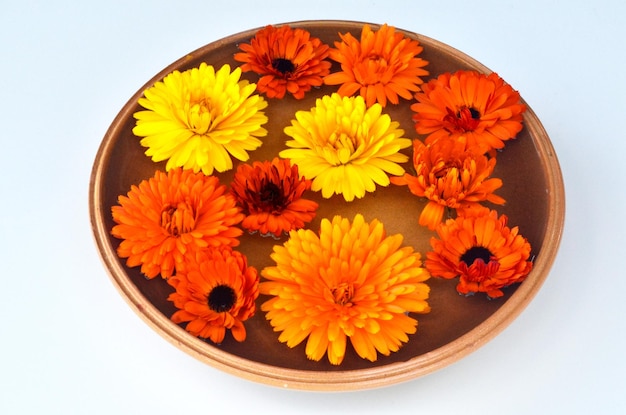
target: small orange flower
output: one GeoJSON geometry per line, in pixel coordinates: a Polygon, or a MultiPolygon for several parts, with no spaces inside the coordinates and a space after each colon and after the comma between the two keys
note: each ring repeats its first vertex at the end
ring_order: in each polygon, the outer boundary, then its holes
{"type": "Polygon", "coordinates": [[[218,344],[222,342],[225,336],[226,329],[230,329],[234,339],[240,342],[245,340],[246,332],[243,322],[254,315],[256,310],[255,301],[258,296],[259,277],[256,268],[248,266],[246,257],[237,251],[233,251],[230,247],[224,247],[209,249],[189,253],[184,264],[174,277],[169,278],[167,282],[177,290],[168,297],[179,310],[174,313],[171,318],[177,324],[186,322],[186,330],[195,336],[210,340],[218,344]]]}
{"type": "Polygon", "coordinates": [[[323,85],[323,77],[330,72],[331,63],[327,59],[329,51],[329,46],[322,43],[318,38],[312,37],[308,31],[299,28],[293,29],[288,26],[274,27],[270,25],[258,31],[249,44],[240,44],[239,47],[243,52],[234,55],[234,59],[245,63],[240,67],[244,72],[253,71],[261,76],[257,84],[257,89],[271,98],[283,98],[287,91],[297,99],[302,99],[306,93],[313,87],[317,87],[323,85]]]}
{"type": "Polygon", "coordinates": [[[246,216],[242,222],[241,226],[249,231],[260,231],[262,235],[271,234],[278,238],[282,233],[301,228],[315,217],[315,212],[318,206],[316,202],[302,198],[303,193],[311,188],[311,181],[304,178],[299,178],[298,165],[291,165],[289,160],[275,158],[271,161],[260,162],[256,161],[252,164],[243,164],[239,166],[231,184],[231,192],[246,216]]]}
{"type": "Polygon", "coordinates": [[[341,85],[337,93],[343,96],[352,96],[357,92],[366,99],[367,107],[378,101],[384,108],[388,101],[394,104],[399,104],[399,97],[409,100],[413,98],[412,93],[420,90],[420,86],[423,82],[422,77],[428,75],[428,71],[422,68],[429,63],[421,58],[417,57],[423,49],[417,40],[413,40],[396,31],[394,27],[384,25],[374,32],[369,25],[363,25],[360,41],[354,37],[350,33],[340,34],[341,42],[335,42],[335,48],[330,50],[330,58],[341,64],[341,71],[330,74],[324,78],[324,83],[328,85],[341,85]]]}
{"type": "Polygon", "coordinates": [[[517,227],[511,228],[507,226],[507,215],[498,216],[496,211],[485,208],[469,209],[455,219],[449,219],[437,228],[438,239],[434,236],[430,241],[433,251],[427,253],[426,267],[433,276],[451,279],[460,276],[457,291],[462,294],[468,295],[478,292],[484,292],[492,299],[503,295],[502,288],[524,280],[532,268],[532,262],[528,260],[530,256],[531,247],[527,240],[519,234],[517,227]]]}
{"type": "Polygon", "coordinates": [[[459,71],[452,73],[445,73],[423,85],[422,90],[414,96],[419,101],[410,107],[414,112],[415,129],[420,134],[427,134],[426,143],[430,143],[442,137],[450,136],[454,137],[465,136],[469,146],[478,146],[485,152],[503,147],[506,140],[513,139],[522,129],[522,115],[526,108],[517,92],[495,73],[486,75],[473,71],[459,71]]]}
{"type": "Polygon", "coordinates": [[[141,265],[141,271],[149,278],[153,278],[160,273],[163,278],[168,278],[173,274],[174,270],[183,260],[183,255],[188,251],[213,246],[225,245],[236,246],[239,242],[236,238],[243,233],[236,225],[243,219],[243,215],[238,208],[232,195],[226,193],[227,187],[220,184],[218,178],[175,167],[166,173],[157,171],[153,177],[143,181],[137,186],[133,185],[127,196],[118,196],[119,205],[112,207],[113,220],[117,223],[112,230],[112,235],[123,240],[116,251],[121,258],[127,258],[127,266],[132,267],[141,265]]]}
{"type": "Polygon", "coordinates": [[[418,140],[413,140],[413,163],[416,173],[415,177],[407,173],[400,177],[392,177],[391,181],[398,185],[408,185],[409,189],[415,196],[427,198],[429,201],[420,214],[419,224],[433,230],[442,221],[446,207],[459,211],[476,206],[482,201],[487,201],[498,204],[503,204],[506,200],[492,193],[502,186],[502,179],[488,177],[492,174],[497,159],[466,149],[466,144],[462,138],[457,140],[446,138],[427,145],[418,140]]]}

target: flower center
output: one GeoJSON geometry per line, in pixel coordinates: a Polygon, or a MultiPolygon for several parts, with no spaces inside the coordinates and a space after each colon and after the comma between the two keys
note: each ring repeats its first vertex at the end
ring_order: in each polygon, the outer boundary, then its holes
{"type": "Polygon", "coordinates": [[[211,127],[213,116],[211,113],[211,106],[207,99],[205,98],[196,102],[192,102],[188,111],[188,123],[190,130],[198,134],[206,134],[211,127]]]}
{"type": "Polygon", "coordinates": [[[166,205],[161,214],[161,222],[160,224],[163,229],[172,236],[177,237],[182,234],[192,231],[195,227],[195,221],[196,219],[194,209],[188,202],[180,202],[177,206],[166,205]]]}
{"type": "Polygon", "coordinates": [[[272,68],[278,71],[284,75],[288,75],[294,72],[295,68],[295,66],[292,61],[287,59],[281,58],[277,58],[272,60],[272,68]]]}
{"type": "Polygon", "coordinates": [[[233,288],[227,285],[218,285],[212,289],[209,294],[207,300],[208,305],[210,309],[218,313],[225,312],[229,311],[232,308],[236,301],[236,294],[233,288]]]}
{"type": "Polygon", "coordinates": [[[482,260],[485,265],[490,262],[493,256],[493,255],[487,248],[480,246],[474,246],[468,250],[461,256],[460,260],[464,262],[467,266],[471,266],[478,260],[482,260]]]}
{"type": "Polygon", "coordinates": [[[447,108],[448,114],[444,117],[444,121],[448,122],[456,127],[456,129],[466,132],[469,131],[473,131],[479,126],[481,113],[473,107],[463,106],[454,113],[451,109],[447,108]]]}
{"type": "Polygon", "coordinates": [[[335,287],[331,288],[331,293],[333,296],[335,303],[342,306],[350,304],[354,293],[354,288],[352,284],[345,283],[341,283],[335,287]]]}
{"type": "MultiPolygon", "coordinates": [[[[285,207],[285,203],[286,199],[282,187],[269,180],[263,180],[258,193],[251,195],[253,200],[255,201],[254,208],[264,212],[276,212],[282,211],[285,207]]],[[[249,194],[254,190],[248,189],[249,194]]]]}

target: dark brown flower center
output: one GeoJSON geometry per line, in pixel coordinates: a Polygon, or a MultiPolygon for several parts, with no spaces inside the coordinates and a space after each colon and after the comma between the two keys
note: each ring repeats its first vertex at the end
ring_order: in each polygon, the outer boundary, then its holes
{"type": "Polygon", "coordinates": [[[254,207],[259,210],[266,212],[273,212],[282,211],[285,207],[286,198],[283,189],[277,184],[270,180],[263,180],[261,184],[259,192],[252,196],[255,200],[254,207]]]}
{"type": "Polygon", "coordinates": [[[209,308],[217,313],[226,312],[232,308],[236,301],[236,294],[233,288],[227,285],[218,285],[212,289],[208,296],[207,301],[209,308]]]}
{"type": "Polygon", "coordinates": [[[276,70],[284,75],[287,75],[293,73],[295,69],[295,66],[292,61],[287,59],[281,58],[277,58],[273,60],[272,61],[272,67],[276,70]]]}
{"type": "Polygon", "coordinates": [[[480,246],[474,246],[465,252],[459,259],[466,264],[469,268],[476,260],[482,260],[484,264],[489,263],[492,259],[493,255],[487,248],[480,246]]]}
{"type": "Polygon", "coordinates": [[[445,116],[444,120],[450,123],[456,127],[456,129],[464,132],[471,131],[475,130],[478,126],[480,122],[481,115],[479,111],[473,107],[463,106],[455,112],[448,108],[447,110],[448,114],[445,116]]]}
{"type": "Polygon", "coordinates": [[[195,227],[195,220],[196,220],[194,207],[186,202],[181,202],[174,206],[168,204],[164,207],[161,213],[161,227],[172,236],[176,237],[182,234],[192,231],[195,227]]]}

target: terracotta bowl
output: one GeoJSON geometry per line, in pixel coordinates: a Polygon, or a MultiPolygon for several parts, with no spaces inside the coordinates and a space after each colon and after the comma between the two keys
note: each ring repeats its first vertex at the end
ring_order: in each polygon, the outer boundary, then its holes
{"type": "MultiPolygon", "coordinates": [[[[96,243],[105,266],[121,294],[135,312],[168,341],[203,362],[237,376],[274,386],[312,390],[351,390],[385,386],[427,374],[455,362],[485,344],[513,321],[537,293],[547,276],[558,249],[564,222],[564,188],[557,158],[547,133],[530,107],[524,116],[524,128],[516,140],[510,141],[499,155],[494,176],[502,178],[504,185],[497,193],[507,200],[506,206],[496,208],[508,216],[510,226],[517,226],[533,247],[534,267],[524,283],[506,288],[504,297],[489,301],[483,294],[465,298],[455,292],[455,282],[431,278],[430,314],[418,315],[419,325],[417,333],[398,351],[373,363],[359,358],[349,346],[341,366],[331,366],[326,359],[316,362],[307,360],[303,344],[292,349],[281,343],[261,311],[245,323],[248,334],[246,341],[238,344],[229,334],[220,346],[194,337],[169,319],[175,310],[167,298],[172,289],[163,279],[145,279],[137,268],[128,268],[115,252],[120,241],[110,235],[112,227],[111,207],[116,204],[118,196],[127,193],[132,185],[153,176],[156,169],[164,169],[164,164],[152,163],[131,131],[134,125],[133,113],[141,108],[136,104],[144,90],[174,70],[185,70],[206,62],[217,67],[228,62],[233,68],[239,64],[232,58],[240,43],[249,42],[258,29],[253,29],[209,44],[183,57],[158,73],[136,92],[124,106],[107,131],[95,160],[90,185],[90,216],[96,243]]],[[[411,245],[424,256],[429,249],[429,231],[417,225],[417,218],[424,202],[411,195],[405,187],[390,186],[349,204],[340,197],[321,200],[317,218],[309,227],[319,229],[319,219],[339,213],[351,218],[359,211],[369,220],[377,218],[383,222],[388,234],[403,233],[405,244],[411,245]]],[[[336,91],[336,87],[323,87],[312,92],[303,100],[291,99],[271,100],[267,109],[269,134],[262,147],[251,153],[252,160],[270,159],[282,149],[287,138],[283,132],[297,110],[309,110],[317,97],[336,91]]],[[[421,56],[429,62],[428,69],[433,77],[443,72],[467,69],[492,72],[485,66],[451,47],[419,34],[400,31],[420,42],[425,47],[421,56]]],[[[340,21],[303,21],[289,24],[293,27],[301,27],[331,46],[340,33],[350,32],[359,37],[363,23],[340,21]]],[[[239,248],[259,270],[272,263],[268,256],[274,244],[285,242],[244,234],[239,248]]],[[[408,137],[419,138],[414,131],[409,102],[385,107],[393,119],[400,122],[408,137]]],[[[233,173],[220,175],[221,180],[227,184],[233,173]]],[[[243,76],[255,83],[257,75],[248,73],[243,76]]]]}

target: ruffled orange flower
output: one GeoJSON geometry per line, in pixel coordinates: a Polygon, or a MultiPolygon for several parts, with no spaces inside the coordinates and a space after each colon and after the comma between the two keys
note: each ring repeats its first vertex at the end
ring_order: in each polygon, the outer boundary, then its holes
{"type": "Polygon", "coordinates": [[[259,275],[256,269],[247,265],[247,260],[244,255],[227,247],[221,247],[190,253],[186,258],[184,266],[167,282],[177,290],[168,297],[179,310],[174,313],[171,318],[176,324],[187,323],[185,329],[195,336],[210,340],[218,344],[222,342],[225,336],[226,328],[230,330],[234,339],[240,342],[245,340],[246,332],[243,322],[253,316],[256,310],[255,301],[258,296],[259,275]]]}
{"type": "Polygon", "coordinates": [[[340,85],[338,93],[344,96],[351,96],[358,92],[365,99],[368,106],[378,101],[384,108],[388,101],[394,104],[399,104],[399,97],[409,100],[413,98],[412,93],[420,90],[420,86],[423,82],[422,77],[428,75],[428,71],[422,68],[429,63],[418,56],[424,50],[417,40],[413,40],[396,31],[394,27],[385,24],[376,31],[372,31],[369,25],[363,25],[360,41],[349,33],[340,34],[341,42],[335,42],[335,48],[330,50],[330,58],[341,64],[341,71],[330,74],[324,78],[324,83],[328,85],[340,85]]]}
{"type": "Polygon", "coordinates": [[[432,230],[442,221],[446,207],[459,211],[476,206],[483,201],[487,201],[497,204],[503,204],[506,200],[492,193],[502,186],[502,180],[498,178],[489,178],[492,173],[496,163],[496,158],[489,158],[483,154],[467,149],[465,141],[461,138],[457,139],[445,138],[426,145],[419,140],[413,140],[413,164],[416,172],[415,176],[406,173],[400,177],[392,177],[391,181],[398,185],[408,185],[409,189],[415,196],[427,198],[428,202],[422,211],[419,218],[419,224],[432,230]]]}
{"type": "Polygon", "coordinates": [[[283,98],[287,91],[297,99],[302,99],[306,93],[313,87],[317,87],[323,85],[323,77],[330,72],[331,63],[327,59],[329,51],[329,46],[322,43],[318,38],[312,37],[308,31],[299,28],[293,29],[287,25],[279,27],[269,25],[258,31],[249,44],[240,44],[239,47],[243,52],[234,55],[234,59],[245,63],[240,67],[244,72],[253,71],[261,76],[257,84],[257,89],[271,98],[283,98]]]}
{"type": "Polygon", "coordinates": [[[483,291],[492,299],[503,295],[502,288],[523,281],[532,269],[532,263],[529,259],[532,248],[526,239],[520,235],[517,227],[511,228],[507,226],[507,215],[498,216],[496,211],[485,208],[470,209],[455,219],[449,219],[437,228],[438,238],[434,237],[430,241],[433,251],[427,253],[426,267],[434,277],[440,277],[448,279],[459,277],[457,288],[458,293],[467,295],[483,291]]]}
{"type": "Polygon", "coordinates": [[[386,236],[382,223],[377,220],[367,223],[359,213],[353,221],[337,216],[331,220],[322,219],[319,235],[311,230],[305,229],[290,232],[290,238],[284,245],[276,246],[271,256],[277,265],[264,268],[261,273],[268,280],[260,283],[260,293],[274,296],[262,304],[261,308],[275,330],[281,332],[278,340],[293,348],[306,339],[306,356],[318,362],[326,353],[331,364],[338,365],[344,360],[348,337],[357,355],[374,362],[378,353],[388,355],[409,340],[408,335],[416,332],[417,321],[408,313],[426,313],[431,311],[427,302],[429,287],[424,283],[430,276],[422,266],[419,253],[415,253],[411,247],[401,247],[403,235],[386,236]]]}
{"type": "Polygon", "coordinates": [[[278,238],[283,232],[301,228],[315,217],[315,213],[318,206],[316,202],[302,198],[304,192],[310,189],[311,185],[310,180],[299,177],[298,166],[290,164],[289,160],[275,158],[271,161],[256,162],[239,166],[231,184],[231,192],[246,216],[240,225],[249,231],[258,231],[264,235],[271,234],[278,238]]]}
{"type": "Polygon", "coordinates": [[[179,168],[175,168],[166,173],[157,171],[153,177],[143,181],[137,186],[133,185],[127,195],[118,197],[119,206],[112,206],[113,219],[117,223],[112,230],[112,235],[122,240],[116,252],[122,258],[127,258],[127,266],[132,267],[141,265],[141,271],[149,278],[153,278],[160,273],[163,278],[169,278],[183,260],[183,256],[190,250],[222,245],[236,246],[239,242],[237,238],[243,232],[235,226],[243,219],[243,215],[235,203],[234,197],[227,193],[227,187],[220,184],[216,177],[179,168]]]}
{"type": "Polygon", "coordinates": [[[423,85],[422,91],[414,95],[418,102],[410,106],[414,113],[415,129],[420,134],[427,134],[426,143],[430,143],[442,137],[454,137],[465,136],[470,146],[478,146],[484,151],[503,148],[505,141],[515,138],[522,128],[522,115],[526,109],[518,93],[495,73],[486,75],[473,71],[459,71],[452,73],[445,73],[423,85]]]}

